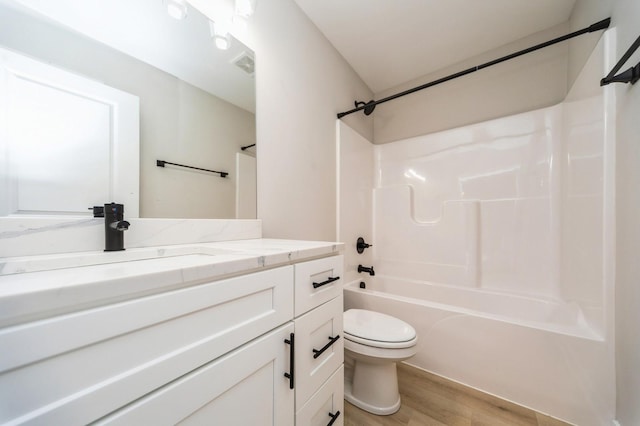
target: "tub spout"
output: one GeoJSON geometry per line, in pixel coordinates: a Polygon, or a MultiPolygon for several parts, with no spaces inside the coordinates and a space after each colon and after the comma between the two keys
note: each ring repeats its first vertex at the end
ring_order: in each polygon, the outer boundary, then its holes
{"type": "Polygon", "coordinates": [[[364,272],[369,273],[370,276],[374,276],[375,274],[375,272],[373,266],[369,267],[365,267],[361,265],[358,265],[358,273],[360,273],[364,272]]]}

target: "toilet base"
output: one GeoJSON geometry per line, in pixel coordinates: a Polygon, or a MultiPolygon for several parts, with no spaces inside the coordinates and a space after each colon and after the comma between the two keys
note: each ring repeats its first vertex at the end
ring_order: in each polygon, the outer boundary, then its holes
{"type": "Polygon", "coordinates": [[[396,413],[400,409],[401,403],[401,399],[399,395],[396,403],[391,406],[387,407],[376,407],[366,403],[360,400],[353,396],[352,391],[352,383],[345,383],[344,395],[344,399],[353,405],[363,410],[376,415],[390,415],[396,413]]]}
{"type": "MultiPolygon", "coordinates": [[[[393,414],[399,410],[401,403],[398,387],[396,367],[396,363],[392,361],[380,362],[374,359],[372,363],[358,359],[354,360],[351,356],[345,356],[345,382],[344,397],[346,401],[370,413],[377,415],[388,415],[393,414]]],[[[347,353],[344,355],[352,355],[347,353]]]]}

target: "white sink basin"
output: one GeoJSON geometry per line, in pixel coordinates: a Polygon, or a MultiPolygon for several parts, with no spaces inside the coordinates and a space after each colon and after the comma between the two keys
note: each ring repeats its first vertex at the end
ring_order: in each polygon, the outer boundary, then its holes
{"type": "Polygon", "coordinates": [[[174,247],[157,247],[128,249],[124,251],[106,252],[86,252],[5,258],[0,258],[0,275],[7,275],[88,266],[162,258],[193,255],[202,255],[213,256],[221,254],[234,254],[232,251],[199,246],[176,246],[174,247]]]}

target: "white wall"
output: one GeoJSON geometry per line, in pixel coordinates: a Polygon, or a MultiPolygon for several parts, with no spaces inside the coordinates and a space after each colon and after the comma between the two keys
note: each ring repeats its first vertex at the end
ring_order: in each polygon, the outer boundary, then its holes
{"type": "MultiPolygon", "coordinates": [[[[614,0],[577,0],[571,15],[569,23],[570,31],[577,31],[603,19],[611,17],[611,11],[613,6],[614,0]]],[[[597,30],[597,32],[585,34],[568,41],[568,72],[567,74],[568,86],[571,87],[601,36],[602,32],[597,30]]]]}
{"type": "Polygon", "coordinates": [[[339,158],[338,195],[338,240],[345,242],[346,249],[344,255],[345,262],[344,275],[344,284],[365,276],[357,272],[358,265],[371,266],[373,258],[372,254],[376,247],[366,248],[362,254],[357,252],[356,244],[358,237],[362,237],[366,243],[372,243],[374,238],[372,226],[373,216],[372,190],[374,183],[374,145],[368,140],[352,129],[339,119],[337,125],[338,136],[337,141],[339,158]]]}
{"type": "MultiPolygon", "coordinates": [[[[561,43],[479,71],[466,76],[417,92],[378,106],[373,114],[374,120],[374,143],[378,144],[457,127],[553,105],[563,100],[567,91],[567,43],[561,43]]],[[[498,48],[436,72],[376,94],[376,100],[469,68],[568,33],[568,25],[563,24],[498,48]]]]}
{"type": "MultiPolygon", "coordinates": [[[[258,217],[262,219],[264,236],[271,237],[322,240],[336,240],[336,114],[350,107],[354,99],[371,98],[372,93],[321,33],[306,17],[292,0],[268,0],[260,3],[253,19],[257,68],[257,101],[258,217]]],[[[372,138],[372,120],[354,116],[344,121],[368,138],[372,138]]]]}
{"type": "Polygon", "coordinates": [[[257,217],[257,174],[256,159],[254,155],[250,155],[243,152],[236,153],[236,171],[237,175],[236,194],[236,219],[249,219],[257,217]]]}
{"type": "MultiPolygon", "coordinates": [[[[637,256],[640,251],[640,222],[638,213],[640,209],[640,82],[633,86],[617,84],[616,91],[617,110],[616,143],[616,200],[617,204],[616,225],[617,229],[615,309],[616,323],[617,418],[622,426],[640,425],[640,336],[638,331],[640,323],[640,263],[637,256]]],[[[614,4],[612,23],[618,30],[617,55],[619,59],[640,34],[640,3],[636,0],[617,0],[614,4]]],[[[640,61],[640,51],[637,51],[621,70],[626,70],[640,61]]]]}

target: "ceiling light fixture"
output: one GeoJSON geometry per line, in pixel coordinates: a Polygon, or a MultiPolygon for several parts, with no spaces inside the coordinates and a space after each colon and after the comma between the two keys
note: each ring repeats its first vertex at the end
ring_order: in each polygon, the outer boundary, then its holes
{"type": "Polygon", "coordinates": [[[182,20],[186,18],[188,13],[187,8],[187,4],[186,0],[167,0],[167,13],[173,18],[178,20],[182,20]]]}

